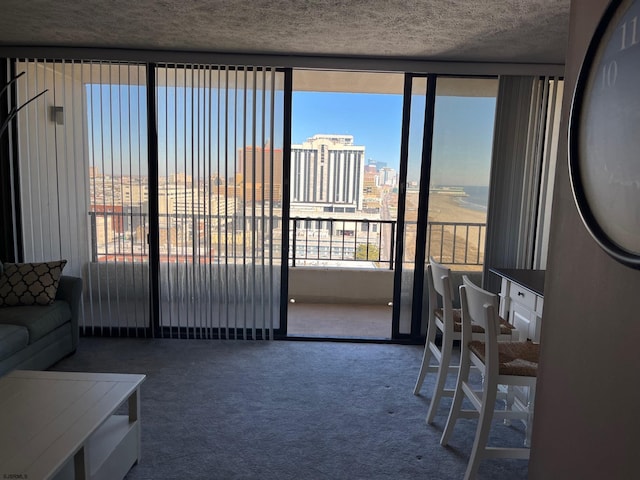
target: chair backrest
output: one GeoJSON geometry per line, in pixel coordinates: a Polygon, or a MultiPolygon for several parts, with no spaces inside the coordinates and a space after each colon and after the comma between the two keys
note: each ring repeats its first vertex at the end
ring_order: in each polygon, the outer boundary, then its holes
{"type": "Polygon", "coordinates": [[[478,324],[484,328],[486,335],[496,338],[500,330],[500,323],[498,313],[498,296],[479,287],[469,280],[468,276],[464,275],[462,284],[460,287],[460,297],[463,321],[463,325],[466,317],[471,322],[478,324]]]}
{"type": "MultiPolygon", "coordinates": [[[[450,309],[452,309],[453,301],[453,291],[450,279],[450,269],[439,263],[434,260],[431,256],[429,260],[428,270],[431,273],[429,277],[431,279],[434,292],[440,296],[442,300],[442,307],[445,312],[450,309]]],[[[436,308],[436,304],[430,308],[436,308]]]]}

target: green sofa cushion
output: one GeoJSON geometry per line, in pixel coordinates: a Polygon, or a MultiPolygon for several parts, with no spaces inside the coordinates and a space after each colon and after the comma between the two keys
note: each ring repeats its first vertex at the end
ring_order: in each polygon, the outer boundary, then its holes
{"type": "Polygon", "coordinates": [[[71,311],[67,302],[58,300],[47,306],[40,306],[36,305],[32,306],[3,307],[0,312],[0,324],[9,325],[17,325],[25,327],[28,331],[29,337],[29,344],[33,343],[65,323],[71,320],[71,311]]]}
{"type": "Polygon", "coordinates": [[[0,324],[0,361],[10,356],[26,347],[29,342],[29,335],[28,331],[25,327],[16,325],[4,325],[0,324]]]}

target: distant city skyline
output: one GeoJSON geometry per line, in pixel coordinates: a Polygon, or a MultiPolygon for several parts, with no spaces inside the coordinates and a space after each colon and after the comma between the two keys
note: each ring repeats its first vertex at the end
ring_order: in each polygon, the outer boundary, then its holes
{"type": "MultiPolygon", "coordinates": [[[[312,92],[293,92],[292,115],[292,144],[299,144],[316,134],[352,135],[356,144],[365,146],[365,164],[379,161],[399,171],[403,95],[312,92]]],[[[431,180],[432,184],[469,186],[473,185],[488,186],[496,98],[439,96],[436,102],[431,180]]],[[[145,105],[142,104],[144,87],[91,85],[87,89],[89,101],[89,149],[94,159],[93,165],[98,166],[106,173],[142,175],[146,174],[146,163],[138,160],[147,156],[145,105]],[[112,150],[111,143],[121,148],[112,150]]],[[[195,141],[201,143],[193,150],[185,146],[186,138],[179,141],[180,145],[177,150],[173,140],[166,138],[166,131],[174,138],[189,134],[184,128],[162,123],[177,120],[171,117],[159,123],[159,167],[161,175],[183,172],[189,174],[190,156],[218,155],[218,146],[205,147],[204,142],[213,140],[199,134],[195,141]]],[[[418,181],[423,126],[421,121],[411,121],[410,126],[410,156],[408,170],[408,183],[418,181]]],[[[235,145],[227,145],[226,157],[232,162],[237,158],[238,149],[243,148],[240,137],[235,145]]],[[[424,111],[424,96],[413,95],[413,112],[424,111]]],[[[276,118],[276,149],[282,133],[276,118]]],[[[174,94],[174,99],[166,100],[180,103],[182,96],[174,94]]],[[[257,145],[269,140],[269,136],[265,139],[258,138],[257,145]]],[[[229,171],[233,171],[233,165],[226,165],[229,171]]],[[[190,116],[189,109],[184,114],[190,116]]]]}

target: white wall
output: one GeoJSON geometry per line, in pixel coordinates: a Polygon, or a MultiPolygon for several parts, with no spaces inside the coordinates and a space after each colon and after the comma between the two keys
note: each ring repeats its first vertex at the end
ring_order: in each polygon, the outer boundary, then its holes
{"type": "Polygon", "coordinates": [[[77,68],[67,64],[52,63],[18,62],[16,69],[18,73],[25,72],[18,82],[19,101],[20,105],[46,89],[46,93],[30,104],[19,114],[20,198],[22,217],[25,261],[45,261],[62,258],[68,261],[64,274],[80,275],[83,261],[89,254],[89,247],[86,241],[88,194],[80,187],[86,183],[86,177],[83,122],[87,119],[82,95],[83,87],[76,75],[77,68]],[[59,125],[50,118],[50,109],[53,105],[63,107],[64,124],[59,125]]]}
{"type": "Polygon", "coordinates": [[[573,200],[568,176],[566,135],[569,104],[583,54],[608,0],[572,0],[570,40],[566,69],[566,90],[563,107],[563,130],[559,151],[545,290],[545,308],[541,335],[542,354],[539,372],[529,479],[619,479],[638,478],[638,452],[640,448],[640,383],[638,377],[640,364],[640,272],[626,267],[609,258],[588,234],[579,217],[573,200]]]}
{"type": "Polygon", "coordinates": [[[297,302],[319,303],[385,304],[393,300],[393,284],[394,272],[390,270],[346,269],[311,267],[289,268],[289,299],[294,298],[297,302]]]}

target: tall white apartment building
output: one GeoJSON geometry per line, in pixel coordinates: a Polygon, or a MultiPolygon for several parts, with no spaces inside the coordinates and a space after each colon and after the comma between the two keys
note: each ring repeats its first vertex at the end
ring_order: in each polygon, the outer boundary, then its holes
{"type": "Polygon", "coordinates": [[[362,211],[363,203],[365,156],[365,147],[354,145],[354,139],[352,135],[339,135],[317,134],[298,145],[291,145],[291,203],[324,204],[328,206],[338,206],[362,211]]]}

